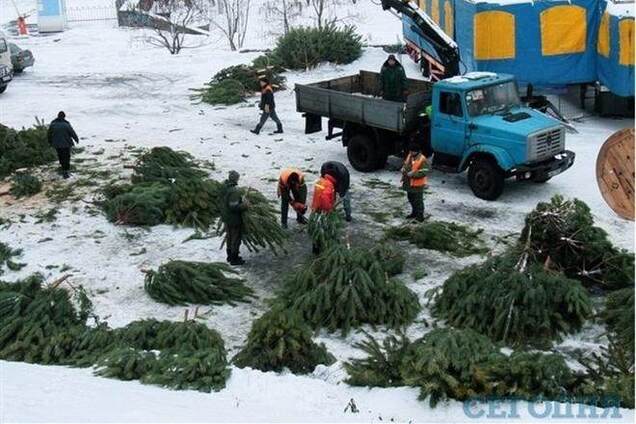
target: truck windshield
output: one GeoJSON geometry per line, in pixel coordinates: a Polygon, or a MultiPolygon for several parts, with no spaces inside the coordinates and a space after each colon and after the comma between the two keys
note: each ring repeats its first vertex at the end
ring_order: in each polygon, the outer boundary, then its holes
{"type": "Polygon", "coordinates": [[[520,105],[520,101],[516,85],[513,80],[505,83],[484,87],[469,91],[466,95],[467,106],[470,116],[475,116],[487,114],[492,114],[507,111],[512,108],[520,105]]]}

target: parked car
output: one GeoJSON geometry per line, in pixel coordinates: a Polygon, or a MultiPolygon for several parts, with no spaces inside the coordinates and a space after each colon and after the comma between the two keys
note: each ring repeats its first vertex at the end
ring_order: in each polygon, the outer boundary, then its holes
{"type": "Polygon", "coordinates": [[[0,93],[4,92],[13,78],[12,66],[10,58],[10,54],[8,44],[2,33],[0,31],[0,93]]]}
{"type": "Polygon", "coordinates": [[[26,68],[34,65],[35,60],[33,55],[31,51],[22,49],[14,43],[9,43],[9,45],[11,56],[11,61],[13,66],[13,70],[15,73],[19,73],[23,72],[26,68]]]}

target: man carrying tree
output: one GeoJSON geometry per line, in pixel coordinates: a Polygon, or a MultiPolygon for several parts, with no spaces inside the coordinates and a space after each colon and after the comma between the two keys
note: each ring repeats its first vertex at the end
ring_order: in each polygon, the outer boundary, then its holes
{"type": "Polygon", "coordinates": [[[255,129],[249,131],[257,135],[258,135],[269,117],[276,123],[277,129],[273,134],[279,134],[283,133],[283,126],[276,113],[273,88],[268,79],[266,77],[259,80],[261,88],[261,99],[258,107],[262,110],[260,120],[255,129]]]}
{"type": "Polygon", "coordinates": [[[290,204],[296,212],[297,218],[297,222],[304,225],[308,222],[304,216],[307,209],[306,203],[307,197],[307,188],[305,184],[303,172],[295,168],[287,168],[282,170],[279,179],[277,193],[279,198],[281,198],[281,224],[283,228],[287,228],[288,214],[290,204]]]}
{"type": "MultiPolygon", "coordinates": [[[[312,201],[312,213],[331,213],[335,207],[336,199],[336,179],[331,175],[327,173],[322,176],[314,185],[314,191],[312,201]]],[[[312,249],[314,254],[319,254],[321,250],[322,246],[313,243],[312,249]]]]}
{"type": "Polygon", "coordinates": [[[330,175],[336,179],[336,191],[341,199],[342,199],[345,212],[345,217],[347,222],[351,222],[352,218],[350,187],[350,175],[348,169],[343,163],[335,161],[330,161],[324,163],[321,167],[321,176],[330,175]]]}
{"type": "Polygon", "coordinates": [[[240,257],[239,252],[242,236],[243,214],[249,207],[249,202],[241,194],[238,187],[239,173],[233,170],[229,172],[228,178],[224,183],[223,213],[221,217],[226,229],[226,239],[227,261],[232,265],[242,265],[246,262],[240,257]]]}
{"type": "Polygon", "coordinates": [[[390,54],[382,67],[380,73],[380,96],[385,100],[400,102],[404,102],[407,95],[407,80],[403,66],[398,62],[393,54],[390,54]]]}
{"type": "Polygon", "coordinates": [[[402,169],[402,178],[401,180],[403,189],[407,192],[407,197],[412,209],[412,213],[406,219],[414,219],[420,222],[424,221],[424,210],[423,191],[427,184],[427,174],[429,169],[426,157],[422,154],[420,145],[416,143],[411,143],[409,147],[409,152],[404,162],[402,169]]]}
{"type": "Polygon", "coordinates": [[[70,176],[70,167],[71,149],[75,144],[79,144],[79,139],[72,126],[65,118],[66,117],[65,112],[60,111],[56,119],[55,119],[50,123],[47,136],[48,136],[48,141],[56,150],[64,179],[68,179],[70,176]]]}

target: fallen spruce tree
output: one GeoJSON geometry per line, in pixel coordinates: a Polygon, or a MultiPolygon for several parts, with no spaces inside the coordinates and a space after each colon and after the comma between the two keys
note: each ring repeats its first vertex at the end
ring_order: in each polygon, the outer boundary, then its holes
{"type": "Polygon", "coordinates": [[[45,364],[52,364],[82,367],[97,366],[96,374],[127,380],[139,379],[144,383],[160,385],[177,389],[194,389],[202,391],[218,390],[223,388],[230,373],[223,341],[217,332],[196,321],[174,322],[151,320],[136,321],[114,331],[92,314],[92,305],[82,288],[74,289],[73,294],[55,285],[45,286],[40,276],[33,276],[25,280],[14,283],[0,283],[0,359],[45,364]],[[95,321],[96,326],[88,326],[90,319],[95,321]]]}
{"type": "Polygon", "coordinates": [[[633,358],[634,354],[635,341],[634,337],[635,331],[635,304],[634,287],[614,291],[608,294],[605,304],[605,308],[601,315],[605,322],[610,332],[615,334],[615,342],[633,358]]]}
{"type": "Polygon", "coordinates": [[[286,368],[296,374],[302,374],[311,373],[319,363],[329,365],[335,361],[322,344],[318,345],[312,341],[312,330],[299,314],[278,305],[253,322],[252,327],[248,335],[246,346],[236,355],[233,361],[239,368],[249,367],[265,371],[274,371],[279,372],[286,368]]]}
{"type": "Polygon", "coordinates": [[[10,190],[10,194],[16,198],[29,197],[34,195],[38,193],[42,190],[42,184],[40,180],[36,177],[32,175],[24,173],[16,173],[12,178],[12,184],[10,190]]]}
{"type": "Polygon", "coordinates": [[[403,336],[399,338],[391,336],[381,344],[371,337],[357,345],[368,355],[364,358],[354,359],[344,365],[350,377],[347,381],[350,385],[383,387],[406,386],[420,387],[420,399],[428,399],[431,406],[435,407],[440,401],[454,399],[462,401],[470,399],[507,399],[511,398],[534,400],[538,398],[561,400],[567,395],[574,395],[580,378],[570,370],[562,356],[555,354],[516,352],[509,356],[503,355],[488,338],[470,330],[444,328],[432,330],[423,337],[413,342],[403,336]]]}
{"type": "Polygon", "coordinates": [[[478,254],[484,254],[489,251],[481,237],[482,229],[470,230],[467,226],[451,222],[437,221],[432,221],[415,224],[411,223],[396,227],[392,227],[386,230],[386,235],[388,239],[409,241],[418,247],[448,253],[460,257],[478,254]]]}
{"type": "Polygon", "coordinates": [[[0,179],[9,175],[17,169],[34,167],[46,164],[52,162],[57,159],[55,151],[48,142],[47,135],[48,128],[42,121],[36,120],[36,125],[28,129],[15,130],[0,124],[0,179]]]}
{"type": "Polygon", "coordinates": [[[592,314],[592,305],[588,293],[578,281],[570,279],[559,273],[547,271],[540,265],[527,263],[523,252],[513,250],[490,259],[484,263],[470,266],[451,275],[440,288],[434,289],[430,293],[433,303],[432,311],[435,317],[443,319],[450,325],[463,328],[470,328],[490,337],[494,340],[516,345],[539,343],[543,344],[579,330],[583,324],[592,314]]]}
{"type": "MultiPolygon", "coordinates": [[[[280,249],[284,249],[287,234],[278,223],[278,213],[269,201],[259,192],[250,188],[247,189],[243,188],[241,190],[243,197],[249,204],[249,208],[243,213],[242,220],[242,243],[251,251],[258,251],[264,248],[269,248],[275,253],[280,249]]],[[[217,228],[217,235],[224,236],[223,247],[227,241],[226,228],[222,221],[219,221],[217,228]]]]}
{"type": "Polygon", "coordinates": [[[420,306],[416,295],[400,282],[390,279],[386,270],[381,263],[366,249],[348,247],[341,244],[336,244],[328,249],[303,269],[290,276],[281,295],[281,301],[290,308],[300,313],[309,324],[315,328],[324,327],[331,331],[341,330],[342,334],[347,334],[350,330],[363,324],[382,325],[397,327],[411,322],[419,312],[420,306]]]}
{"type": "Polygon", "coordinates": [[[162,265],[155,271],[148,271],[145,278],[144,289],[154,300],[171,305],[184,305],[190,303],[209,305],[219,305],[225,303],[235,306],[239,302],[248,302],[254,295],[252,289],[244,285],[244,280],[236,277],[237,272],[225,263],[211,263],[178,261],[169,261],[162,265]]]}
{"type": "MultiPolygon", "coordinates": [[[[135,164],[131,183],[106,186],[102,191],[104,198],[100,205],[108,219],[112,222],[125,225],[150,226],[165,224],[191,227],[204,231],[216,228],[218,235],[225,235],[224,225],[219,219],[222,214],[225,185],[220,182],[207,178],[207,173],[200,168],[190,155],[184,152],[176,152],[167,147],[157,147],[142,155],[135,164]]],[[[269,248],[276,252],[283,247],[287,235],[280,227],[276,210],[261,193],[253,189],[242,189],[244,196],[250,204],[250,208],[243,215],[243,241],[250,250],[257,251],[263,248],[269,248]]]]}
{"type": "Polygon", "coordinates": [[[577,199],[567,200],[557,195],[548,202],[541,202],[526,218],[525,225],[519,241],[520,245],[527,245],[531,261],[561,272],[571,278],[577,279],[587,286],[595,286],[607,290],[612,290],[634,286],[634,255],[613,245],[604,230],[593,225],[594,221],[589,207],[583,202],[577,199]]]}
{"type": "Polygon", "coordinates": [[[284,71],[275,55],[268,54],[257,57],[250,65],[242,64],[224,68],[215,74],[209,82],[205,84],[203,88],[191,89],[195,94],[191,95],[191,100],[215,105],[219,104],[230,105],[242,102],[249,96],[261,91],[260,82],[261,78],[267,78],[275,91],[284,88],[285,77],[280,74],[284,71]]]}

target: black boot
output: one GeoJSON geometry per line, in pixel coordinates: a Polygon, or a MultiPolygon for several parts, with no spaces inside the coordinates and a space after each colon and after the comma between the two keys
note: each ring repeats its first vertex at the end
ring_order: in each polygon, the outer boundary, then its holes
{"type": "Polygon", "coordinates": [[[231,265],[239,266],[245,264],[245,261],[239,256],[235,256],[237,257],[232,258],[230,262],[231,265]]]}
{"type": "Polygon", "coordinates": [[[280,127],[275,131],[274,130],[274,134],[281,134],[283,133],[283,129],[284,128],[280,127]]]}
{"type": "Polygon", "coordinates": [[[260,129],[259,128],[255,128],[255,129],[250,130],[250,132],[256,135],[259,135],[260,131],[260,129]]]}

